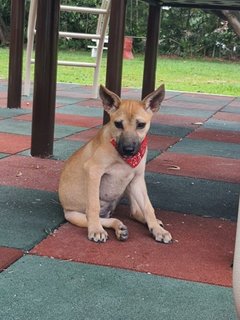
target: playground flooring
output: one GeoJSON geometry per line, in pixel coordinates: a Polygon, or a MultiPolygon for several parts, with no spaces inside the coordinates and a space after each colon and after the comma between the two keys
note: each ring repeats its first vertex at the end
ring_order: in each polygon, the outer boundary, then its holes
{"type": "MultiPolygon", "coordinates": [[[[149,149],[146,170],[146,179],[149,195],[158,216],[173,235],[173,243],[168,245],[155,242],[145,226],[130,219],[128,202],[124,199],[116,210],[116,215],[128,226],[129,238],[125,243],[117,241],[113,232],[109,231],[109,240],[104,244],[96,244],[87,240],[86,229],[78,228],[66,222],[57,195],[59,175],[65,159],[92,137],[102,124],[103,111],[100,100],[91,98],[91,87],[85,87],[74,84],[58,84],[57,89],[54,152],[51,159],[34,158],[30,156],[31,134],[32,96],[22,98],[22,109],[7,109],[7,82],[0,81],[0,289],[0,320],[44,320],[51,319],[66,320],[85,319],[144,320],[148,319],[187,320],[227,320],[236,319],[232,291],[232,264],[235,238],[238,201],[240,186],[240,98],[236,97],[167,91],[166,97],[158,114],[154,115],[148,137],[149,149]]],[[[121,98],[140,99],[140,89],[123,89],[121,98]]]]}

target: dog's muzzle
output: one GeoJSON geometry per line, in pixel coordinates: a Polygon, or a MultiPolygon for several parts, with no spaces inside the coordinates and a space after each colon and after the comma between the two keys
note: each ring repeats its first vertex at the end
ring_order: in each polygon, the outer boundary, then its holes
{"type": "Polygon", "coordinates": [[[111,143],[119,153],[124,161],[133,168],[135,168],[141,161],[144,156],[147,149],[147,137],[145,137],[143,141],[140,144],[138,152],[136,154],[129,156],[127,156],[121,155],[118,149],[116,140],[115,139],[111,139],[111,143]]]}
{"type": "Polygon", "coordinates": [[[135,138],[129,137],[120,136],[119,140],[117,142],[117,149],[120,155],[124,157],[131,157],[137,154],[139,150],[141,144],[140,144],[139,140],[135,138]]]}

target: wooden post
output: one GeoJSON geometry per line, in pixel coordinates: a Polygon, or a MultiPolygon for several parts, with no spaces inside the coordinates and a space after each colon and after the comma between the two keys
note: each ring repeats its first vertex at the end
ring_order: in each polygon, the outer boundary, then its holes
{"type": "Polygon", "coordinates": [[[10,41],[9,64],[8,89],[7,108],[21,108],[22,79],[22,71],[23,49],[23,42],[24,22],[25,0],[20,0],[16,1],[12,0],[11,3],[11,22],[10,41]]]}
{"type": "MultiPolygon", "coordinates": [[[[107,88],[120,96],[121,94],[122,67],[124,38],[125,22],[126,0],[112,0],[111,5],[111,10],[109,26],[109,33],[108,50],[107,61],[106,84],[107,88]]],[[[108,123],[109,119],[108,113],[104,112],[104,123],[108,123]]]]}
{"type": "Polygon", "coordinates": [[[159,35],[160,21],[160,17],[161,7],[157,5],[151,5],[150,3],[149,8],[148,25],[147,34],[145,54],[144,67],[143,83],[142,90],[142,99],[145,97],[155,89],[155,80],[157,63],[158,45],[159,35]]]}
{"type": "Polygon", "coordinates": [[[36,42],[35,65],[33,104],[32,134],[31,149],[31,155],[45,158],[52,156],[53,152],[54,127],[55,113],[56,89],[57,58],[58,46],[58,28],[59,22],[60,0],[39,0],[38,4],[36,30],[36,42]]]}

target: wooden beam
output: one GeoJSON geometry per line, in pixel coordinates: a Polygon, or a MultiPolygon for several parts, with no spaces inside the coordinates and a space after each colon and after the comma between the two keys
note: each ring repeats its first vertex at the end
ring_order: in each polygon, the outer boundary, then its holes
{"type": "MultiPolygon", "coordinates": [[[[111,5],[111,10],[109,26],[109,33],[108,50],[107,61],[106,84],[107,88],[120,96],[121,94],[122,69],[123,51],[124,40],[125,22],[126,0],[112,0],[111,5]]],[[[108,114],[104,111],[104,123],[108,122],[109,118],[108,114]]]]}
{"type": "Polygon", "coordinates": [[[150,93],[155,89],[156,68],[157,66],[158,44],[159,36],[160,21],[160,17],[161,7],[159,6],[149,5],[149,10],[148,23],[147,34],[145,54],[144,66],[144,70],[142,90],[142,99],[150,93]]]}
{"type": "Polygon", "coordinates": [[[32,132],[31,151],[31,155],[44,158],[51,157],[53,153],[54,127],[55,113],[56,89],[57,58],[58,46],[58,30],[60,6],[60,0],[39,0],[37,13],[36,34],[35,72],[34,83],[33,106],[32,132]]]}
{"type": "Polygon", "coordinates": [[[12,0],[11,3],[11,23],[10,40],[9,63],[8,91],[7,106],[9,108],[21,108],[22,79],[22,71],[23,49],[24,22],[25,0],[20,0],[16,1],[12,0]]]}

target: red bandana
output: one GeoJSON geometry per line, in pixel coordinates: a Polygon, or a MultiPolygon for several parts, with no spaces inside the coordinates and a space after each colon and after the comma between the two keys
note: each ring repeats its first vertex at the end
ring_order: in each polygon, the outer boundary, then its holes
{"type": "MultiPolygon", "coordinates": [[[[147,147],[147,137],[145,137],[141,144],[140,148],[137,154],[131,157],[124,157],[123,155],[122,159],[129,165],[133,168],[137,167],[140,162],[142,159],[146,151],[147,147]]],[[[113,139],[111,139],[111,143],[116,149],[117,145],[117,144],[115,140],[113,139]]]]}

